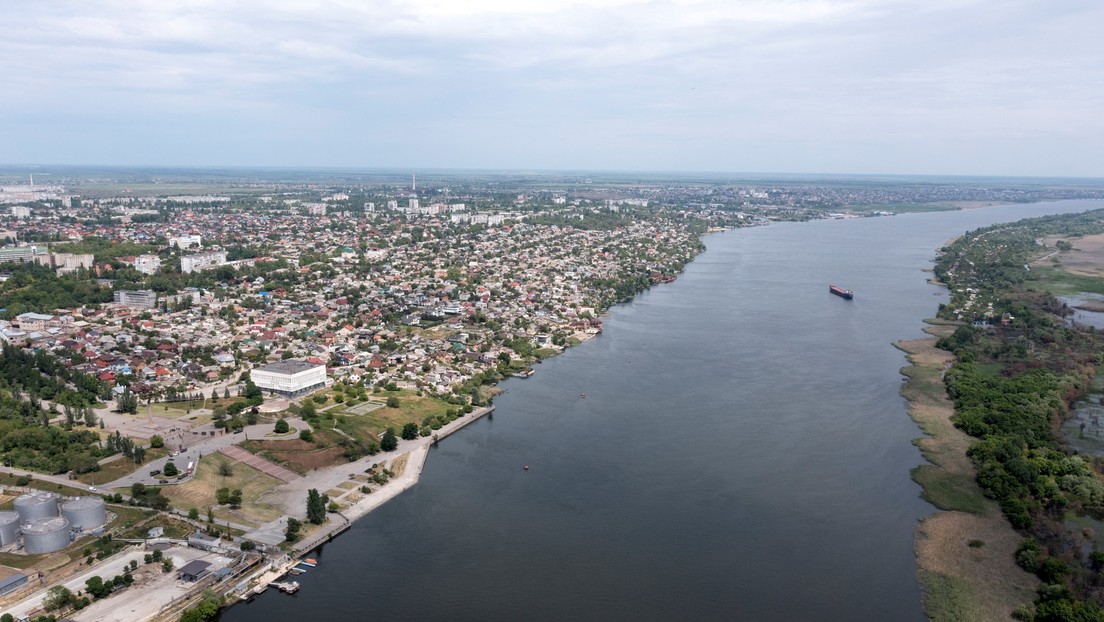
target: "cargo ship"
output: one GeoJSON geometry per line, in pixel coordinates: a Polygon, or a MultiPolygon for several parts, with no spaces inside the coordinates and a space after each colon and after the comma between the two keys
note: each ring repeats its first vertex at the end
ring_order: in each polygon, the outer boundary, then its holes
{"type": "Polygon", "coordinates": [[[849,300],[853,299],[854,295],[852,290],[848,289],[844,289],[834,285],[830,285],[829,289],[831,293],[849,300]]]}

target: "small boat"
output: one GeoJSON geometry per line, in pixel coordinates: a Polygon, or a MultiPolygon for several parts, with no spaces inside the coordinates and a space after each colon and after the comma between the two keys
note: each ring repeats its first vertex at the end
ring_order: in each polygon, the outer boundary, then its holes
{"type": "Polygon", "coordinates": [[[307,558],[300,561],[299,564],[304,565],[309,567],[313,567],[317,566],[317,560],[311,558],[307,558]]]}
{"type": "Polygon", "coordinates": [[[527,471],[529,470],[529,466],[528,465],[524,465],[523,470],[527,471]]]}
{"type": "Polygon", "coordinates": [[[307,570],[299,567],[293,567],[289,572],[293,575],[299,575],[304,573],[308,571],[307,570]]]}
{"type": "Polygon", "coordinates": [[[587,395],[584,391],[584,393],[580,393],[580,398],[584,399],[588,396],[587,395]]]}
{"type": "Polygon", "coordinates": [[[831,293],[841,297],[849,300],[853,299],[854,295],[852,290],[839,287],[834,285],[830,285],[829,290],[831,293]]]}

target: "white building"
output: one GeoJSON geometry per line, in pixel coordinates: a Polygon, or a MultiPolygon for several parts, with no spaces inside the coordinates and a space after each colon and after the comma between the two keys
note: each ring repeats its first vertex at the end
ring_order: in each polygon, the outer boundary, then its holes
{"type": "Polygon", "coordinates": [[[224,251],[215,251],[193,255],[181,256],[181,269],[183,273],[189,273],[195,271],[201,271],[219,267],[227,262],[227,253],[224,251]]]}
{"type": "Polygon", "coordinates": [[[293,359],[289,359],[252,369],[250,373],[251,379],[258,388],[293,397],[305,394],[325,386],[326,374],[326,365],[309,363],[305,361],[293,359]]]}
{"type": "Polygon", "coordinates": [[[94,263],[94,255],[89,253],[85,254],[61,253],[53,253],[53,262],[58,274],[62,274],[75,271],[82,267],[88,269],[92,268],[94,263]]]}
{"type": "Polygon", "coordinates": [[[117,290],[113,292],[115,304],[136,308],[152,308],[156,306],[157,300],[156,293],[151,290],[117,290]]]}
{"type": "Polygon", "coordinates": [[[201,246],[201,235],[197,234],[190,234],[186,235],[182,235],[169,238],[169,247],[176,246],[182,249],[186,249],[192,246],[201,246]]]}
{"type": "Polygon", "coordinates": [[[12,206],[11,209],[11,215],[16,218],[23,219],[29,218],[30,214],[30,208],[26,206],[12,206]]]}
{"type": "Polygon", "coordinates": [[[156,255],[143,255],[135,257],[134,266],[136,270],[142,273],[151,275],[157,273],[161,266],[161,259],[156,255]]]}

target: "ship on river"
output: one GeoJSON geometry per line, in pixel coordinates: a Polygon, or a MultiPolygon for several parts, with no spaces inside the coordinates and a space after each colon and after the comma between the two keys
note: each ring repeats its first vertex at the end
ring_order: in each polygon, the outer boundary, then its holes
{"type": "Polygon", "coordinates": [[[841,288],[835,285],[830,285],[829,290],[831,293],[849,300],[853,299],[854,295],[852,290],[848,289],[841,288]]]}

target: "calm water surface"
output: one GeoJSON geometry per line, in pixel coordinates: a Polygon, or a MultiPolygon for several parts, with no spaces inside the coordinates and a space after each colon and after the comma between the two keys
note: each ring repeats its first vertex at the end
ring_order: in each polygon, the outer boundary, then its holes
{"type": "Polygon", "coordinates": [[[674,284],[660,286],[611,311],[603,335],[539,366],[533,379],[506,381],[493,417],[473,424],[432,451],[420,484],[360,521],[351,530],[315,553],[320,567],[298,577],[304,588],[294,597],[273,592],[222,613],[223,622],[288,620],[923,620],[912,545],[916,520],[931,512],[908,473],[921,459],[910,441],[918,434],[898,393],[904,356],[891,343],[916,336],[945,296],[922,272],[942,243],[974,227],[1031,216],[1104,207],[1104,202],[1065,202],[857,220],[772,225],[708,236],[707,249],[674,284]],[[856,299],[849,302],[827,293],[829,282],[855,289],[856,299]]]}

